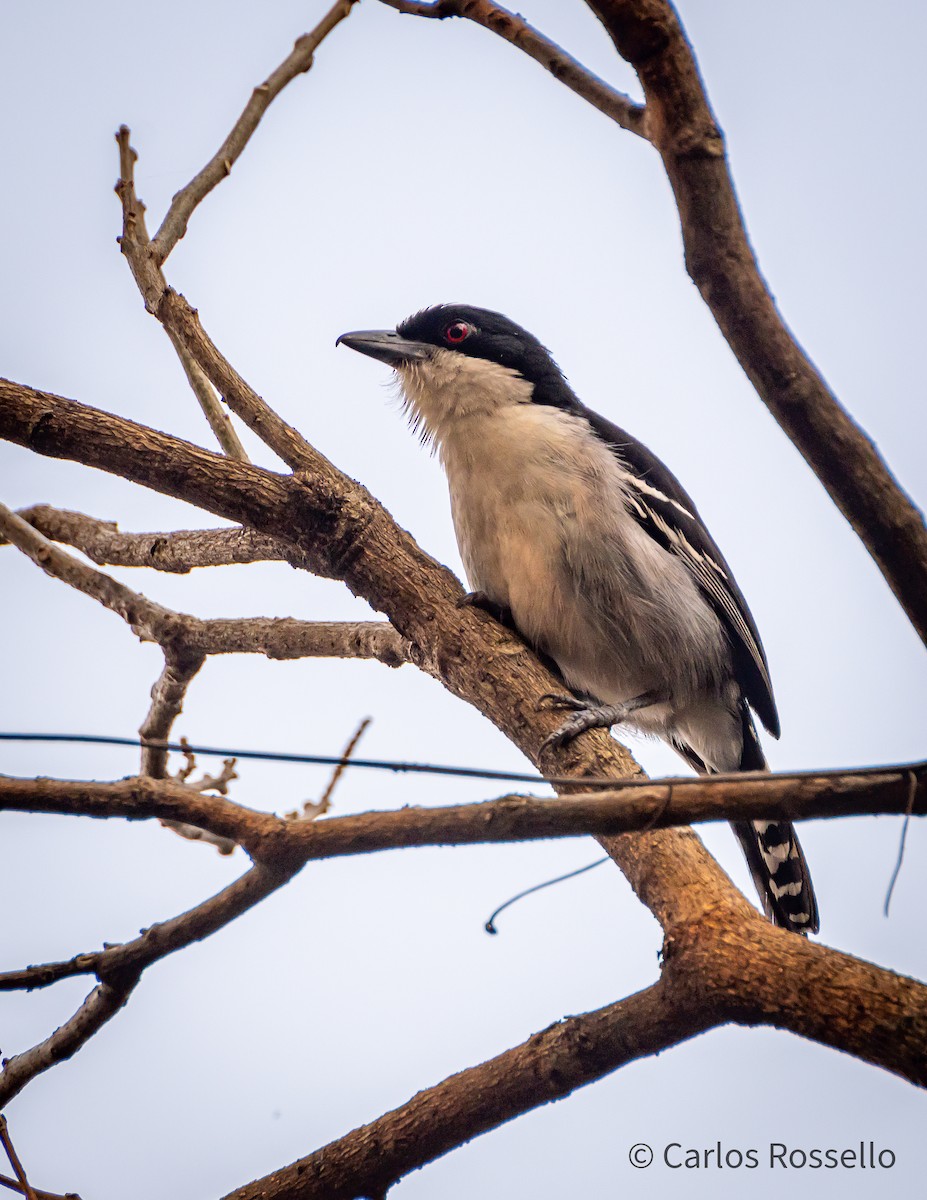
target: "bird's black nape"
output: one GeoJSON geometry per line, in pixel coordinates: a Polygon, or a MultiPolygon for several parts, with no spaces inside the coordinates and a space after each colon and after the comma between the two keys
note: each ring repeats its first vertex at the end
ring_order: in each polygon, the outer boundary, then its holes
{"type": "Polygon", "coordinates": [[[472,357],[494,362],[515,371],[534,385],[533,402],[571,410],[578,406],[579,402],[550,353],[537,337],[501,313],[467,304],[443,304],[421,310],[397,325],[397,332],[404,338],[421,343],[426,343],[472,357]]]}

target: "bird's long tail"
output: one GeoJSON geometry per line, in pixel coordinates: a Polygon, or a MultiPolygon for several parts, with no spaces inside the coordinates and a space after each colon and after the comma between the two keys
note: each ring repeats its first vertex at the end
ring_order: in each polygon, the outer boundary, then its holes
{"type": "MultiPolygon", "coordinates": [[[[816,933],[819,929],[819,912],[808,865],[791,821],[760,821],[731,821],[732,828],[740,843],[767,917],[778,926],[801,934],[816,933]]],[[[748,707],[742,702],[743,737],[740,761],[735,768],[744,771],[768,770],[748,707]]],[[[692,748],[677,739],[673,739],[674,746],[700,774],[716,773],[692,748]]]]}
{"type": "MultiPolygon", "coordinates": [[[[787,821],[755,821],[751,822],[730,822],[742,848],[766,914],[775,924],[792,931],[806,934],[819,932],[819,916],[817,903],[808,865],[793,825],[787,821]]],[[[768,770],[749,712],[743,704],[743,747],[739,770],[768,770]]]]}
{"type": "Polygon", "coordinates": [[[754,822],[732,822],[732,827],[741,845],[766,914],[775,924],[792,931],[802,933],[816,933],[819,928],[818,908],[807,862],[792,823],[780,821],[758,821],[754,822]]]}

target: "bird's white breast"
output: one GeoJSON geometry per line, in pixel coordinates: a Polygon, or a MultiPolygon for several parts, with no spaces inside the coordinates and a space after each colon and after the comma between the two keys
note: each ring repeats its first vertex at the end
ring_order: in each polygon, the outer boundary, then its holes
{"type": "Polygon", "coordinates": [[[625,503],[627,473],[613,451],[593,434],[585,420],[554,407],[531,403],[532,386],[509,370],[483,360],[438,354],[436,363],[400,373],[407,405],[435,443],[447,476],[457,540],[471,586],[510,609],[519,631],[556,661],[569,685],[613,704],[665,686],[676,695],[696,692],[723,651],[719,625],[682,564],[658,545],[631,516],[625,503]]]}

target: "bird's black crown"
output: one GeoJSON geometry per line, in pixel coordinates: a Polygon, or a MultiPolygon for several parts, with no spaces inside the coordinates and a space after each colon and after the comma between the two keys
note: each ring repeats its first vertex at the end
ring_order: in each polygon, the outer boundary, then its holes
{"type": "Polygon", "coordinates": [[[560,369],[544,345],[532,334],[502,314],[488,309],[462,304],[444,304],[424,309],[402,321],[396,331],[404,338],[437,346],[470,356],[494,362],[516,371],[535,386],[533,401],[567,408],[572,407],[575,398],[560,369]]]}

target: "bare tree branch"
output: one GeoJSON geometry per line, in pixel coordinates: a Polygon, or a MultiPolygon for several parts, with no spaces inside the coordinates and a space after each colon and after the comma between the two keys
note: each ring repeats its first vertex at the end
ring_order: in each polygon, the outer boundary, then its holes
{"type": "Polygon", "coordinates": [[[242,153],[270,104],[289,82],[312,68],[314,52],[324,39],[350,12],[357,0],[339,0],[314,29],[297,39],[293,51],[252,94],[245,108],[228,137],[210,162],[180,191],[174,196],[169,210],[152,243],[152,256],[158,267],[165,261],[178,241],[185,235],[190,217],[201,201],[227,176],[242,153]]]}
{"type": "Polygon", "coordinates": [[[742,366],[766,405],[807,461],[869,551],[922,639],[927,641],[927,532],[922,515],[897,483],[871,440],[844,410],[781,318],[750,246],[727,163],[723,137],[710,106],[690,44],[669,0],[587,0],[623,57],[637,70],[646,96],[648,133],[661,155],[679,210],[688,271],[742,366]]]}
{"type": "MultiPolygon", "coordinates": [[[[190,651],[185,647],[172,646],[164,650],[164,667],[151,692],[152,703],[145,719],[139,729],[140,738],[144,741],[167,741],[174,721],[181,711],[187,688],[206,660],[204,654],[190,651]]],[[[143,744],[141,751],[141,774],[150,776],[156,779],[163,779],[167,773],[168,751],[160,747],[143,744]]]]}
{"type": "MultiPolygon", "coordinates": [[[[182,678],[186,687],[208,654],[257,653],[279,660],[313,657],[337,657],[373,659],[394,667],[409,661],[408,646],[388,622],[309,622],[288,618],[228,618],[204,619],[165,608],[101,572],[94,570],[48,541],[38,530],[41,521],[30,523],[0,503],[0,533],[8,543],[16,546],[49,574],[100,602],[125,620],[140,639],[161,643],[167,657],[165,670],[155,687],[159,708],[149,716],[139,733],[148,741],[165,740],[183,701],[182,678]]],[[[173,535],[135,535],[144,539],[165,539],[173,535]]],[[[146,773],[162,775],[162,769],[146,768],[146,773]]],[[[150,752],[157,757],[167,753],[155,748],[150,752]]],[[[71,518],[82,514],[64,514],[70,527],[71,518]]],[[[157,758],[146,760],[150,768],[157,758]]],[[[49,523],[57,529],[56,518],[49,523]]],[[[82,547],[84,539],[75,536],[82,547]]]]}
{"type": "Polygon", "coordinates": [[[240,461],[249,462],[248,457],[233,425],[231,420],[202,370],[178,338],[169,334],[191,388],[220,446],[225,454],[240,461]]]}
{"type": "Polygon", "coordinates": [[[927,762],[902,766],[835,772],[784,774],[754,773],[665,780],[626,780],[601,791],[571,794],[553,800],[517,794],[477,803],[430,808],[408,807],[393,811],[376,811],[310,822],[288,821],[211,796],[203,796],[177,781],[135,777],[109,783],[44,779],[19,779],[0,776],[0,811],[22,811],[136,820],[153,818],[190,823],[242,844],[255,857],[268,857],[262,846],[286,847],[288,857],[304,861],[420,846],[456,846],[590,835],[604,836],[717,821],[762,819],[781,820],[830,819],[879,814],[927,816],[927,762]]]}
{"type": "MultiPolygon", "coordinates": [[[[161,572],[184,574],[195,568],[287,560],[286,549],[273,538],[242,527],[215,529],[127,533],[120,532],[116,523],[45,505],[36,505],[17,511],[17,515],[50,540],[70,545],[79,550],[98,565],[152,568],[161,572]]],[[[0,546],[7,543],[0,533],[0,546]]]]}
{"type": "Polygon", "coordinates": [[[16,1174],[18,1190],[29,1200],[37,1200],[36,1193],[29,1182],[24,1168],[11,1140],[6,1117],[0,1114],[0,1139],[10,1164],[16,1174]]]}
{"type": "Polygon", "coordinates": [[[117,979],[100,983],[89,995],[74,1015],[46,1039],[29,1050],[5,1060],[0,1073],[0,1109],[4,1106],[36,1076],[70,1057],[125,1005],[138,979],[138,972],[126,971],[117,979]]]}
{"type": "Polygon", "coordinates": [[[419,3],[414,0],[381,0],[385,4],[403,14],[440,19],[451,17],[465,18],[483,26],[511,43],[536,61],[562,83],[625,129],[646,139],[644,108],[594,74],[556,44],[527,23],[521,16],[487,0],[437,0],[433,3],[419,3]]]}
{"type": "MultiPolygon", "coordinates": [[[[33,1192],[37,1200],[82,1200],[76,1193],[67,1193],[65,1194],[53,1193],[36,1188],[32,1188],[33,1192]]],[[[23,1195],[23,1190],[18,1181],[0,1173],[0,1186],[23,1195]]]]}
{"type": "Polygon", "coordinates": [[[286,1167],[228,1194],[223,1200],[350,1200],[357,1196],[382,1197],[400,1177],[450,1151],[466,1141],[544,1103],[560,1098],[629,1062],[660,1052],[710,1027],[714,1016],[675,1005],[666,986],[662,982],[608,1007],[556,1023],[519,1046],[421,1092],[403,1106],[286,1167]]]}
{"type": "Polygon", "coordinates": [[[563,1020],[510,1051],[421,1092],[405,1105],[288,1166],[229,1194],[224,1200],[307,1200],[381,1196],[403,1175],[477,1136],[539,1105],[559,1098],[631,1061],[662,1050],[725,1022],[773,1024],[879,1064],[921,1086],[927,1086],[927,987],[767,925],[754,916],[740,932],[743,953],[730,954],[730,943],[709,933],[724,933],[725,914],[717,914],[668,942],[662,978],[655,986],[599,1011],[563,1020]],[[783,978],[797,981],[794,987],[782,987],[783,978]]]}
{"type": "Polygon", "coordinates": [[[156,316],[171,337],[184,347],[232,409],[278,457],[295,471],[312,469],[321,457],[296,430],[275,413],[229,364],[205,333],[196,313],[183,297],[168,287],[160,266],[154,259],[144,219],[145,206],[136,196],[134,171],[137,154],[131,146],[129,128],[121,126],[116,136],[119,148],[120,178],[115,188],[123,208],[123,231],[120,244],[148,311],[156,316]]]}
{"type": "Polygon", "coordinates": [[[0,975],[0,991],[29,990],[48,986],[63,979],[79,975],[94,974],[103,982],[126,975],[136,976],[156,961],[209,936],[257,904],[288,881],[303,864],[281,854],[275,864],[258,863],[223,890],[186,912],[150,927],[137,938],[124,943],[107,945],[103,950],[80,953],[69,960],[32,966],[0,975]]]}
{"type": "MultiPolygon", "coordinates": [[[[341,577],[352,590],[387,615],[410,644],[413,661],[490,718],[536,763],[544,740],[556,725],[556,714],[538,710],[539,699],[558,685],[522,642],[482,612],[458,607],[463,591],[450,572],[433,562],[368,493],[308,447],[312,468],[286,478],[227,458],[127,421],[27,387],[0,380],[0,435],[42,453],[74,458],[179,497],[225,517],[297,544],[319,574],[341,577]]],[[[624,870],[640,898],[666,927],[683,920],[697,921],[706,910],[727,904],[733,914],[753,911],[693,834],[685,831],[654,831],[603,839],[604,848],[624,870]]],[[[558,775],[625,776],[641,773],[629,754],[602,731],[593,731],[551,756],[558,775]]]]}

